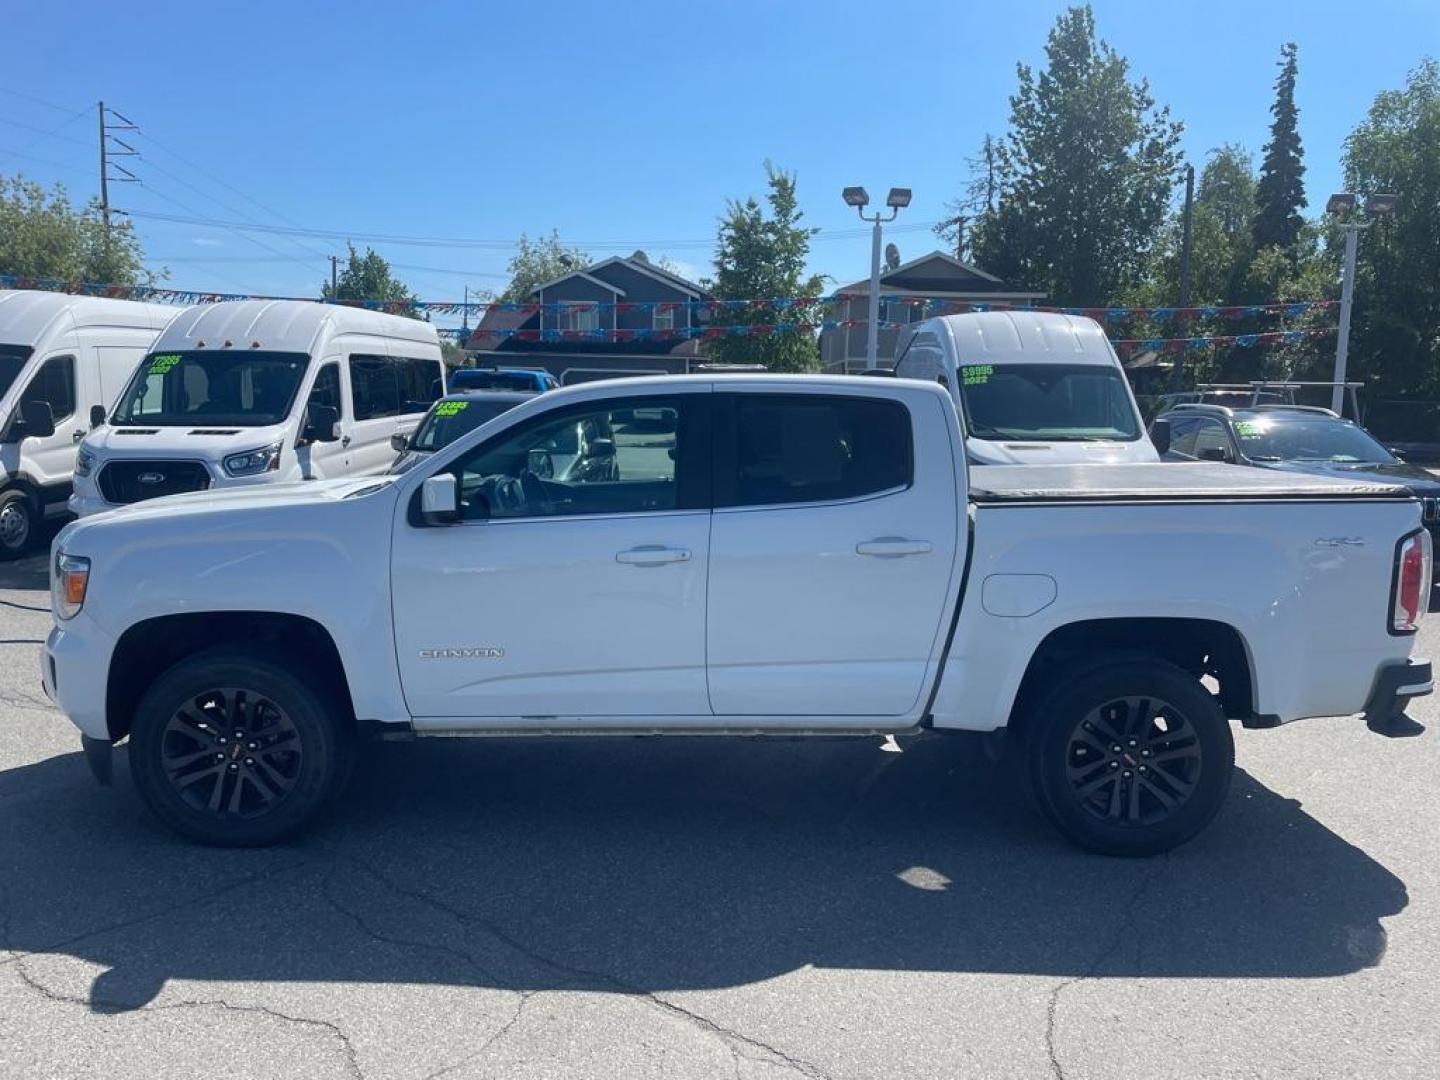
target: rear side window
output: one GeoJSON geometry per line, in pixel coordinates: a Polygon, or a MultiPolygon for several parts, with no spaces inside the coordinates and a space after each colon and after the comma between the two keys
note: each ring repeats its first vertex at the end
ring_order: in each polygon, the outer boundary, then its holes
{"type": "Polygon", "coordinates": [[[355,420],[364,420],[425,412],[443,393],[440,361],[352,353],[349,359],[355,420]]]}
{"type": "Polygon", "coordinates": [[[908,486],[914,476],[910,414],[903,404],[891,400],[847,396],[775,395],[741,395],[733,397],[733,409],[721,435],[715,486],[717,506],[755,506],[828,501],[855,498],[908,486]]]}

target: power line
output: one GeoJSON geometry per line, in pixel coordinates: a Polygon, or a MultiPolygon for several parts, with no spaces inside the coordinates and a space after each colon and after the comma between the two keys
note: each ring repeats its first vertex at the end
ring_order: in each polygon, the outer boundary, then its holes
{"type": "Polygon", "coordinates": [[[37,97],[31,94],[5,87],[0,87],[0,93],[10,96],[29,101],[36,104],[62,112],[71,112],[76,111],[73,106],[60,105],[42,98],[37,97]]]}
{"type": "Polygon", "coordinates": [[[93,176],[92,169],[83,169],[72,164],[64,164],[18,151],[0,148],[0,155],[19,158],[41,164],[64,171],[83,173],[88,176],[93,176]]]}

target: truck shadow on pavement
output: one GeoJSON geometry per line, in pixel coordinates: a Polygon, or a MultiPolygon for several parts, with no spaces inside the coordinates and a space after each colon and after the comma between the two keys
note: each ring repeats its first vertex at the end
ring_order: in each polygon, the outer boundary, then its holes
{"type": "Polygon", "coordinates": [[[1241,770],[1222,816],[1200,839],[1165,858],[1133,862],[1086,855],[1059,841],[1025,804],[1005,766],[990,763],[967,738],[931,737],[898,754],[877,752],[875,740],[757,743],[730,739],[438,741],[373,747],[334,813],[297,843],[261,851],[206,850],[172,838],[140,806],[121,759],[115,789],[98,789],[77,753],[0,773],[0,945],[31,987],[104,1013],[142,1008],[173,979],[478,985],[520,990],[585,989],[640,994],[749,984],[805,967],[1115,977],[1319,977],[1345,974],[1380,962],[1386,939],[1380,920],[1406,907],[1406,886],[1385,868],[1241,770]]]}

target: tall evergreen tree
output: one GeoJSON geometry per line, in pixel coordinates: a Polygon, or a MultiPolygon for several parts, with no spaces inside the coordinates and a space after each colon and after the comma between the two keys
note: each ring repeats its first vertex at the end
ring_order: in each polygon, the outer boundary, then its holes
{"type": "Polygon", "coordinates": [[[1167,108],[1157,107],[1144,79],[1131,81],[1128,62],[1096,37],[1093,11],[1088,6],[1071,8],[1057,19],[1046,44],[1047,67],[1037,72],[1022,63],[1018,68],[1019,88],[1011,100],[1011,130],[997,149],[995,206],[981,214],[973,229],[973,248],[978,265],[1017,284],[1036,285],[1067,304],[1102,304],[1123,293],[1135,282],[1164,220],[1182,156],[1178,148],[1182,126],[1170,120],[1167,108]]]}
{"type": "Polygon", "coordinates": [[[1297,74],[1297,46],[1288,42],[1281,49],[1280,73],[1275,84],[1276,97],[1270,111],[1273,117],[1270,142],[1266,145],[1256,192],[1257,210],[1254,225],[1254,242],[1257,249],[1273,246],[1290,248],[1298,238],[1303,222],[1299,211],[1307,205],[1303,185],[1304,169],[1294,94],[1297,74]]]}
{"type": "MultiPolygon", "coordinates": [[[[731,201],[719,227],[712,292],[720,299],[819,297],[823,287],[823,278],[805,273],[812,229],[801,224],[803,214],[798,205],[795,176],[766,162],[768,217],[755,197],[731,201]]],[[[710,351],[721,361],[731,363],[758,363],[773,371],[811,371],[819,364],[815,336],[807,330],[773,335],[728,336],[715,341],[710,351]]],[[[733,324],[813,321],[816,313],[795,304],[781,313],[765,307],[725,312],[724,321],[733,324]]]]}

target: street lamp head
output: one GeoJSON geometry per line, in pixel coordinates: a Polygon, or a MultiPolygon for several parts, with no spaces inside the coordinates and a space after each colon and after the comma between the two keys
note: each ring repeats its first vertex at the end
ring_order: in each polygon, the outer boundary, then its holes
{"type": "Polygon", "coordinates": [[[863,187],[845,187],[842,192],[842,198],[847,205],[860,209],[868,205],[869,201],[869,195],[863,187]]]}
{"type": "Polygon", "coordinates": [[[888,207],[896,209],[909,207],[912,197],[911,189],[905,188],[891,188],[888,194],[886,203],[888,207]]]}
{"type": "Polygon", "coordinates": [[[1338,216],[1349,214],[1354,211],[1358,201],[1356,195],[1352,193],[1335,193],[1329,196],[1326,206],[1326,213],[1338,216]]]}
{"type": "Polygon", "coordinates": [[[1365,213],[1371,217],[1380,217],[1393,213],[1397,205],[1398,197],[1392,193],[1374,193],[1367,197],[1365,204],[1365,213]]]}

